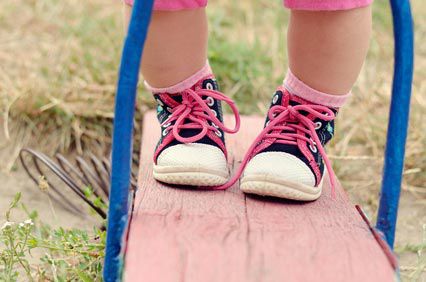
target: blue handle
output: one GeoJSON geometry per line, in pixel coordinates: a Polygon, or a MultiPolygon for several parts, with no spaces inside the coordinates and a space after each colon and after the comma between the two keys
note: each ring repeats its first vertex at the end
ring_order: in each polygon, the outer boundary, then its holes
{"type": "Polygon", "coordinates": [[[409,0],[390,0],[394,24],[395,50],[395,61],[391,105],[387,136],[381,193],[377,224],[376,228],[381,231],[390,247],[393,248],[401,185],[404,162],[405,148],[409,116],[414,57],[414,44],[413,23],[409,0]]]}
{"type": "Polygon", "coordinates": [[[115,114],[113,132],[111,189],[110,193],[108,217],[106,250],[103,277],[105,281],[116,281],[121,280],[122,250],[123,238],[128,222],[128,203],[130,183],[133,129],[135,106],[138,78],[143,48],[152,12],[153,0],[136,0],[134,5],[128,32],[123,49],[115,105],[115,114]]]}

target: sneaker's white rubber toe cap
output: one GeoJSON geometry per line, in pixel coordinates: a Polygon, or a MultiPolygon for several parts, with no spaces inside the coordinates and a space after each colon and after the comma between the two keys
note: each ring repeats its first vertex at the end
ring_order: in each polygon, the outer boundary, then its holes
{"type": "Polygon", "coordinates": [[[154,178],[160,181],[170,184],[197,186],[214,186],[224,184],[227,180],[229,175],[228,173],[227,162],[224,153],[218,147],[206,144],[196,143],[174,145],[161,152],[157,159],[157,163],[153,169],[154,178]]]}
{"type": "Polygon", "coordinates": [[[315,176],[308,166],[302,161],[293,155],[283,152],[265,152],[257,155],[248,163],[241,181],[241,188],[244,192],[261,195],[272,196],[289,199],[300,200],[315,200],[320,196],[322,183],[315,188],[315,176]]]}

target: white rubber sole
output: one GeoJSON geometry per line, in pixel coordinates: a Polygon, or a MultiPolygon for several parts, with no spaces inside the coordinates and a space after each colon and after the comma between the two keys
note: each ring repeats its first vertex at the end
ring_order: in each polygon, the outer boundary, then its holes
{"type": "Polygon", "coordinates": [[[325,170],[320,184],[316,187],[288,181],[280,178],[269,175],[252,175],[244,176],[241,181],[240,188],[243,192],[253,194],[264,196],[270,196],[293,200],[302,201],[313,201],[317,199],[321,196],[322,191],[323,181],[327,174],[327,171],[325,170]]]}
{"type": "Polygon", "coordinates": [[[194,167],[183,167],[163,166],[153,165],[153,177],[158,181],[163,182],[169,184],[181,185],[196,186],[216,186],[221,185],[227,182],[229,176],[228,172],[218,171],[213,170],[194,167]]]}

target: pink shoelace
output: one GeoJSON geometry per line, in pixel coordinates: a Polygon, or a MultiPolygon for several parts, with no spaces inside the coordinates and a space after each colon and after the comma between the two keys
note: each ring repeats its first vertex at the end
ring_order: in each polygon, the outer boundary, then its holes
{"type": "Polygon", "coordinates": [[[175,139],[183,143],[192,143],[197,141],[204,137],[210,131],[216,132],[218,128],[228,133],[235,133],[239,130],[240,124],[240,118],[237,107],[233,101],[222,93],[218,91],[207,89],[191,90],[193,89],[186,89],[181,93],[182,97],[182,101],[181,104],[171,109],[172,114],[168,119],[161,124],[162,125],[177,121],[168,128],[172,128],[172,133],[175,139]],[[235,117],[235,125],[233,129],[228,128],[217,118],[217,114],[209,108],[208,103],[212,103],[213,99],[223,101],[229,105],[235,117]],[[200,133],[190,137],[184,137],[179,134],[181,129],[201,129],[200,133]],[[217,128],[209,124],[208,120],[218,127],[217,128]],[[185,120],[190,120],[191,122],[184,124],[185,120]],[[200,97],[207,96],[205,100],[200,97]]]}
{"type": "Polygon", "coordinates": [[[311,147],[316,146],[324,161],[326,167],[328,171],[332,190],[332,194],[334,197],[335,189],[335,175],[332,169],[331,164],[319,139],[315,129],[315,124],[312,120],[301,113],[303,111],[312,114],[315,118],[319,118],[326,121],[334,120],[335,116],[334,112],[325,106],[309,104],[283,107],[285,106],[278,105],[272,106],[268,113],[269,122],[254,141],[248,150],[239,168],[236,173],[228,182],[223,185],[214,187],[213,190],[223,190],[232,186],[241,176],[248,162],[254,155],[255,149],[263,142],[269,139],[276,143],[295,145],[297,146],[297,140],[302,140],[308,142],[311,147]],[[296,132],[300,130],[303,134],[296,132]],[[306,133],[310,138],[305,136],[306,133]]]}

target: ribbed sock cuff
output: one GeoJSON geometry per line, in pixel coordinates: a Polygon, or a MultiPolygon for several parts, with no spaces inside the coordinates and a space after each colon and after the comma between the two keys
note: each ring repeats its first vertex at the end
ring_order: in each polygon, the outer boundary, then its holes
{"type": "Polygon", "coordinates": [[[150,91],[154,93],[168,93],[172,94],[181,92],[186,89],[190,88],[196,83],[203,78],[213,73],[210,66],[208,62],[207,61],[203,68],[198,71],[194,74],[182,81],[174,85],[168,87],[160,88],[151,87],[146,81],[144,81],[145,87],[150,91]]]}
{"type": "Polygon", "coordinates": [[[338,108],[344,105],[347,100],[350,96],[352,92],[342,95],[334,95],[321,92],[314,89],[307,85],[296,77],[289,68],[287,74],[283,82],[284,87],[292,94],[314,103],[330,107],[338,108]]]}

